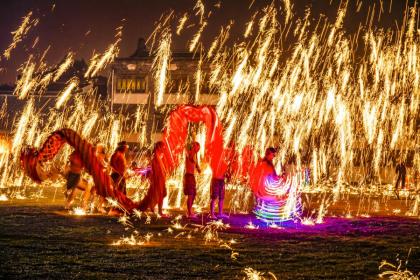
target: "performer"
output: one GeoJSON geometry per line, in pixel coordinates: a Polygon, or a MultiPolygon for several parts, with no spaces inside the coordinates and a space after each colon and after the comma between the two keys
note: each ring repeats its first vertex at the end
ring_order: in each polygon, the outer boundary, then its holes
{"type": "Polygon", "coordinates": [[[188,195],[187,202],[187,212],[189,218],[195,218],[196,216],[193,211],[192,208],[196,195],[196,188],[195,169],[201,174],[201,170],[198,164],[197,159],[197,154],[200,149],[200,144],[197,142],[193,142],[191,149],[187,153],[186,161],[185,164],[185,168],[186,172],[184,176],[184,195],[188,195]]]}
{"type": "Polygon", "coordinates": [[[118,190],[122,192],[126,195],[126,184],[125,175],[126,177],[127,164],[125,154],[128,150],[129,147],[126,141],[121,141],[123,142],[119,142],[117,147],[115,151],[111,157],[110,164],[112,170],[111,177],[113,179],[114,185],[118,190]]]}
{"type": "Polygon", "coordinates": [[[271,171],[272,175],[278,177],[278,176],[275,169],[273,162],[274,157],[276,156],[276,152],[277,152],[275,148],[271,147],[270,147],[266,149],[265,156],[262,161],[263,161],[264,164],[266,164],[267,168],[271,169],[271,171]]]}
{"type": "Polygon", "coordinates": [[[277,173],[273,164],[273,160],[276,155],[276,148],[270,147],[266,149],[264,158],[259,161],[256,165],[250,177],[250,184],[252,188],[253,192],[256,196],[257,200],[257,204],[261,200],[266,200],[271,201],[276,199],[271,192],[267,192],[266,185],[266,181],[268,177],[271,183],[277,184],[276,182],[280,182],[281,178],[277,173]]]}
{"type": "MultiPolygon", "coordinates": [[[[109,174],[109,165],[104,145],[100,143],[96,144],[96,149],[95,153],[97,158],[99,162],[102,166],[104,172],[109,174]]],[[[97,208],[98,212],[102,213],[106,213],[105,209],[104,208],[105,198],[99,195],[98,199],[98,203],[97,208]]],[[[93,195],[97,195],[96,185],[94,189],[93,187],[93,195]]]]}
{"type": "Polygon", "coordinates": [[[66,201],[65,208],[69,210],[72,204],[73,204],[77,189],[84,191],[83,197],[83,201],[82,206],[84,210],[88,210],[88,204],[90,196],[90,189],[91,187],[87,180],[81,178],[81,173],[83,169],[83,165],[82,160],[80,155],[76,150],[69,156],[69,170],[66,175],[67,184],[66,185],[67,189],[65,193],[66,195],[66,201]]]}
{"type": "Polygon", "coordinates": [[[153,212],[156,205],[158,205],[158,211],[159,215],[165,217],[162,210],[163,201],[167,194],[166,185],[166,178],[167,174],[164,163],[163,147],[164,143],[160,141],[155,144],[151,161],[151,171],[148,176],[150,180],[150,186],[146,195],[139,207],[140,211],[145,211],[149,209],[153,212]]]}
{"type": "Polygon", "coordinates": [[[233,157],[234,153],[230,151],[225,150],[221,158],[216,170],[213,170],[213,174],[210,187],[211,196],[210,205],[210,219],[215,219],[217,218],[214,213],[215,203],[218,199],[218,218],[225,218],[229,217],[223,214],[223,208],[225,192],[225,179],[229,180],[231,176],[231,172],[234,159],[233,157]]]}
{"type": "Polygon", "coordinates": [[[403,161],[401,159],[398,164],[396,166],[396,174],[398,175],[395,187],[395,192],[398,199],[399,199],[398,190],[400,183],[401,181],[401,186],[403,190],[405,188],[406,172],[406,167],[403,161]]]}

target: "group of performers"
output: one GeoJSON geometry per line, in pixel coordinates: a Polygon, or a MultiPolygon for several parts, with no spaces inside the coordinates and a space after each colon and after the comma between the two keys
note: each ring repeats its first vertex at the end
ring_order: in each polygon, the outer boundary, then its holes
{"type": "MultiPolygon", "coordinates": [[[[167,195],[166,180],[169,174],[165,168],[163,150],[163,142],[157,142],[154,146],[153,152],[150,159],[151,168],[146,173],[150,186],[144,198],[137,207],[141,211],[150,211],[154,212],[157,205],[159,215],[165,217],[163,210],[163,203],[164,199],[167,195]]],[[[96,195],[96,188],[87,180],[82,177],[83,165],[80,154],[74,151],[69,158],[67,171],[65,177],[67,181],[65,195],[66,197],[65,208],[68,209],[72,207],[77,190],[82,191],[81,200],[81,205],[86,211],[89,210],[90,202],[97,198],[96,206],[97,212],[106,213],[104,206],[105,202],[105,198],[96,195]]],[[[129,168],[126,157],[129,147],[125,141],[121,141],[118,145],[115,151],[108,162],[104,146],[99,143],[96,147],[96,156],[106,173],[110,174],[114,187],[125,194],[127,193],[126,184],[126,179],[136,173],[140,169],[135,167],[129,168]]],[[[226,151],[216,168],[213,172],[210,187],[210,208],[209,219],[227,218],[223,211],[225,192],[225,184],[232,176],[234,163],[236,165],[235,153],[226,151]],[[218,207],[217,216],[215,211],[216,203],[218,207]]],[[[189,219],[197,217],[193,210],[194,201],[197,194],[197,183],[196,176],[201,173],[197,155],[200,150],[200,144],[194,141],[186,151],[185,166],[185,172],[183,180],[183,192],[186,197],[186,214],[189,219]]],[[[272,162],[276,152],[275,148],[268,148],[265,156],[259,163],[269,169],[273,176],[277,176],[274,166],[272,162]]],[[[111,209],[109,214],[115,214],[115,209],[111,209]]]]}
{"type": "MultiPolygon", "coordinates": [[[[69,157],[67,169],[65,173],[65,177],[67,182],[66,185],[65,198],[66,196],[65,208],[70,209],[74,201],[77,191],[83,192],[82,199],[82,208],[87,211],[90,206],[89,202],[95,199],[96,195],[96,189],[91,182],[82,177],[82,172],[84,168],[81,156],[77,151],[73,151],[69,157]]],[[[127,153],[129,146],[125,141],[121,141],[118,145],[109,162],[106,155],[105,148],[102,144],[97,144],[95,155],[106,173],[110,173],[112,179],[116,188],[125,194],[126,194],[126,190],[127,164],[125,154],[127,153]]],[[[104,208],[105,198],[100,196],[98,196],[97,210],[102,213],[106,212],[104,208]]]]}

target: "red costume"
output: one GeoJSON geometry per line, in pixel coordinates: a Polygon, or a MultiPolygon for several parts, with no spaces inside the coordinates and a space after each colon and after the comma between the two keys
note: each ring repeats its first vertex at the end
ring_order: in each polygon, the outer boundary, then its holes
{"type": "Polygon", "coordinates": [[[124,192],[122,193],[126,194],[126,182],[125,178],[126,166],[126,162],[125,157],[123,152],[117,150],[112,156],[110,162],[112,169],[111,177],[119,191],[124,192]]]}
{"type": "Polygon", "coordinates": [[[250,176],[250,183],[253,193],[259,198],[266,199],[271,200],[269,199],[274,199],[273,194],[268,192],[267,187],[267,183],[266,181],[269,177],[273,181],[278,182],[283,179],[278,176],[275,170],[273,163],[265,158],[257,163],[250,176]]]}
{"type": "Polygon", "coordinates": [[[147,193],[145,197],[139,206],[139,210],[143,211],[150,209],[153,211],[156,205],[162,205],[163,201],[167,194],[166,185],[166,171],[164,166],[163,158],[163,154],[161,150],[161,144],[157,144],[153,156],[151,163],[152,170],[149,176],[150,182],[150,186],[147,193]]]}

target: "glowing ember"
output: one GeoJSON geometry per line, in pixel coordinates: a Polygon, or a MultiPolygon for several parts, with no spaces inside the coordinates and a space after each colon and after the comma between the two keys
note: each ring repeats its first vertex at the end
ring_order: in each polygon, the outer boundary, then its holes
{"type": "Polygon", "coordinates": [[[243,270],[244,271],[242,272],[246,274],[246,278],[243,279],[250,280],[265,280],[272,279],[277,280],[276,276],[272,273],[270,272],[267,274],[271,277],[270,278],[264,277],[265,273],[260,272],[252,268],[248,267],[243,270]]]}
{"type": "Polygon", "coordinates": [[[83,208],[77,207],[73,209],[70,213],[77,216],[82,216],[86,215],[86,211],[83,208]]]}
{"type": "Polygon", "coordinates": [[[400,214],[401,213],[401,209],[397,208],[392,211],[394,214],[400,214]]]}
{"type": "Polygon", "coordinates": [[[247,225],[245,225],[245,228],[248,229],[257,229],[260,227],[255,225],[251,222],[253,221],[249,221],[247,225]]]}
{"type": "Polygon", "coordinates": [[[313,226],[315,225],[315,223],[313,219],[309,218],[306,218],[306,217],[302,219],[301,222],[302,225],[313,226]]]}
{"type": "Polygon", "coordinates": [[[7,154],[9,152],[9,148],[6,142],[1,140],[0,138],[0,155],[5,154],[7,154]]]}
{"type": "Polygon", "coordinates": [[[116,246],[140,246],[148,244],[153,236],[153,234],[149,233],[148,232],[145,236],[141,236],[134,234],[133,234],[129,237],[123,237],[119,239],[119,240],[112,243],[111,245],[116,246]]]}

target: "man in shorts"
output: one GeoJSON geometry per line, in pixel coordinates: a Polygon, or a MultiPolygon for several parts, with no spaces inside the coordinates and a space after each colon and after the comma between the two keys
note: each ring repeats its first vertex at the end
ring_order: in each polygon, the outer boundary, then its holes
{"type": "Polygon", "coordinates": [[[185,168],[186,172],[184,176],[184,185],[183,192],[184,190],[184,195],[188,196],[187,201],[187,213],[189,218],[195,218],[196,216],[193,211],[192,208],[196,195],[197,190],[196,189],[195,169],[201,174],[201,170],[198,164],[197,159],[197,154],[200,149],[200,144],[197,142],[193,142],[191,149],[187,152],[186,163],[185,168]]]}
{"type": "Polygon", "coordinates": [[[233,159],[233,153],[228,150],[224,151],[216,170],[213,171],[213,176],[211,182],[210,189],[210,193],[211,198],[210,203],[210,219],[226,218],[229,217],[223,214],[223,208],[225,192],[225,178],[229,180],[231,175],[231,167],[233,159]],[[214,212],[216,200],[218,200],[218,215],[217,218],[214,212]]]}
{"type": "Polygon", "coordinates": [[[84,191],[83,198],[82,206],[85,211],[88,210],[91,187],[87,180],[86,180],[81,177],[81,173],[83,169],[83,163],[80,155],[76,150],[69,156],[69,170],[66,176],[67,183],[66,184],[66,190],[65,194],[66,198],[65,208],[69,210],[72,204],[73,204],[77,189],[84,191]]]}

